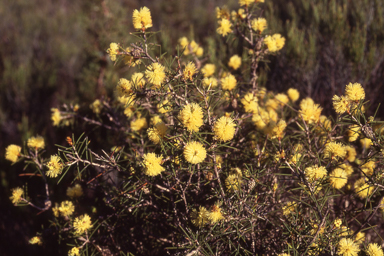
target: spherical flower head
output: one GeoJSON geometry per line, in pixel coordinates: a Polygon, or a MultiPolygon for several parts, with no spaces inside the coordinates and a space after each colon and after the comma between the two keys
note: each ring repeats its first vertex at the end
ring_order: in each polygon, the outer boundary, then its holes
{"type": "Polygon", "coordinates": [[[45,146],[44,138],[42,136],[38,136],[36,137],[32,137],[28,139],[27,144],[28,147],[38,149],[43,149],[45,146]]]}
{"type": "Polygon", "coordinates": [[[209,212],[205,207],[201,206],[199,207],[199,211],[196,211],[196,209],[193,209],[190,216],[192,224],[198,227],[201,227],[209,223],[209,212]]]}
{"type": "Polygon", "coordinates": [[[77,184],[73,187],[68,187],[67,189],[67,193],[66,191],[67,196],[71,198],[75,198],[79,197],[83,195],[83,191],[81,185],[79,184],[77,184]]]}
{"type": "Polygon", "coordinates": [[[352,125],[348,127],[348,129],[347,133],[349,142],[353,142],[357,140],[357,139],[360,135],[360,131],[361,129],[359,125],[352,125]]]}
{"type": "Polygon", "coordinates": [[[201,47],[198,47],[196,51],[195,52],[195,53],[197,57],[201,57],[203,55],[204,51],[205,50],[201,47]]]}
{"type": "Polygon", "coordinates": [[[363,243],[365,240],[365,233],[363,232],[358,232],[355,237],[354,242],[359,245],[363,243]]]}
{"type": "Polygon", "coordinates": [[[300,95],[299,91],[297,89],[291,88],[289,89],[288,89],[287,93],[289,98],[292,102],[296,102],[299,99],[300,95]]]}
{"type": "Polygon", "coordinates": [[[334,95],[332,99],[333,103],[333,106],[336,112],[336,113],[341,114],[345,113],[345,112],[349,111],[350,107],[350,101],[348,97],[344,96],[338,97],[340,96],[334,95]]]}
{"type": "Polygon", "coordinates": [[[138,132],[143,129],[146,129],[148,126],[147,121],[145,117],[139,117],[134,120],[130,122],[130,126],[132,130],[132,131],[137,132],[138,132]]]}
{"type": "Polygon", "coordinates": [[[304,171],[305,174],[307,178],[310,182],[312,182],[323,179],[327,174],[327,171],[325,167],[321,166],[314,165],[314,166],[307,167],[304,171]]]}
{"type": "Polygon", "coordinates": [[[338,218],[339,219],[335,219],[334,222],[335,229],[336,228],[340,228],[340,227],[342,224],[342,220],[338,218]]]}
{"type": "Polygon", "coordinates": [[[188,37],[183,37],[178,40],[179,44],[184,51],[184,55],[188,55],[189,54],[189,50],[188,48],[189,42],[187,38],[188,37]]]}
{"type": "Polygon", "coordinates": [[[373,173],[376,166],[376,162],[371,160],[367,162],[361,166],[362,173],[363,171],[367,176],[371,176],[373,173]]]}
{"type": "Polygon", "coordinates": [[[277,101],[279,105],[279,106],[283,106],[283,105],[288,103],[289,101],[289,99],[287,95],[283,93],[280,93],[275,96],[275,100],[277,100],[277,101]]]}
{"type": "Polygon", "coordinates": [[[136,88],[142,88],[146,85],[145,84],[144,74],[140,72],[138,72],[134,73],[131,77],[131,84],[136,88]]]}
{"type": "Polygon", "coordinates": [[[182,110],[180,111],[179,116],[178,116],[183,125],[190,131],[198,132],[200,127],[203,125],[203,111],[201,107],[196,103],[192,103],[184,106],[182,110]]]}
{"type": "Polygon", "coordinates": [[[60,213],[59,211],[59,207],[58,202],[57,204],[56,202],[54,207],[52,207],[52,211],[55,217],[58,218],[60,213]]]}
{"type": "Polygon", "coordinates": [[[118,96],[121,97],[125,96],[127,97],[131,97],[133,92],[132,89],[132,85],[130,81],[124,78],[121,78],[118,83],[116,87],[116,91],[118,96]]]}
{"type": "Polygon", "coordinates": [[[213,88],[217,87],[218,83],[217,79],[213,77],[205,77],[202,82],[203,82],[204,87],[209,88],[213,88]]]}
{"type": "Polygon", "coordinates": [[[10,198],[13,204],[18,204],[21,200],[24,192],[22,188],[18,187],[13,189],[12,190],[12,196],[10,198]]]}
{"type": "Polygon", "coordinates": [[[239,0],[239,5],[242,6],[248,6],[254,2],[256,1],[253,0],[239,0]]]}
{"type": "Polygon", "coordinates": [[[361,84],[357,83],[351,84],[353,83],[349,83],[346,87],[345,94],[349,99],[353,101],[357,101],[364,100],[365,98],[365,92],[361,84]]]}
{"type": "Polygon", "coordinates": [[[349,177],[353,174],[354,170],[352,166],[351,165],[347,163],[344,163],[340,165],[340,169],[341,168],[347,173],[347,177],[349,177]]]}
{"type": "Polygon", "coordinates": [[[213,129],[215,136],[215,138],[219,140],[225,142],[230,140],[234,137],[235,131],[235,124],[233,119],[229,117],[223,116],[215,122],[213,129]]]}
{"type": "Polygon", "coordinates": [[[236,87],[237,83],[236,77],[231,74],[229,74],[221,79],[221,81],[222,89],[225,90],[231,91],[232,90],[236,87]]]}
{"type": "Polygon", "coordinates": [[[291,214],[295,211],[296,207],[297,204],[295,202],[289,201],[282,207],[283,213],[284,214],[282,215],[287,216],[291,214]]]}
{"type": "Polygon", "coordinates": [[[364,199],[371,195],[374,191],[375,187],[366,183],[365,179],[364,178],[360,178],[362,179],[357,180],[354,185],[357,196],[361,198],[362,199],[364,199]]]}
{"type": "Polygon", "coordinates": [[[264,42],[268,49],[270,53],[276,52],[282,49],[285,43],[285,39],[283,36],[282,38],[280,34],[275,34],[272,36],[267,36],[264,40],[264,42]]]}
{"type": "Polygon", "coordinates": [[[361,143],[362,148],[366,150],[370,148],[372,144],[372,140],[368,138],[364,138],[360,140],[360,145],[361,143]]]}
{"type": "Polygon", "coordinates": [[[189,62],[186,66],[183,72],[183,76],[185,80],[190,80],[192,81],[193,76],[196,72],[197,70],[195,64],[193,62],[189,62]]]}
{"type": "Polygon", "coordinates": [[[157,157],[155,153],[148,153],[143,156],[143,166],[145,167],[144,172],[146,175],[151,176],[156,176],[158,175],[166,169],[162,166],[161,165],[163,160],[161,155],[157,157]]]}
{"type": "Polygon", "coordinates": [[[61,158],[56,155],[52,155],[54,156],[51,156],[50,160],[46,165],[48,168],[49,169],[46,174],[47,174],[48,177],[54,178],[61,174],[62,170],[64,166],[62,162],[61,164],[61,158]]]}
{"type": "Polygon", "coordinates": [[[51,115],[51,119],[53,122],[53,126],[59,126],[60,122],[61,122],[62,118],[60,111],[56,108],[51,108],[52,113],[51,115]]]}
{"type": "Polygon", "coordinates": [[[275,139],[276,138],[280,139],[283,137],[285,133],[284,133],[286,126],[287,126],[285,121],[283,120],[279,120],[279,121],[276,125],[274,121],[273,121],[269,123],[273,125],[268,125],[269,128],[273,128],[272,129],[268,129],[267,127],[268,133],[271,137],[271,139],[275,139]]]}
{"type": "Polygon", "coordinates": [[[134,28],[140,30],[144,30],[153,26],[152,21],[150,10],[146,7],[143,7],[139,10],[135,9],[133,13],[133,24],[134,28]]]}
{"type": "Polygon", "coordinates": [[[85,214],[79,217],[75,218],[73,226],[75,228],[75,232],[80,235],[84,233],[89,230],[92,226],[92,223],[90,218],[89,215],[85,214]]]}
{"type": "Polygon", "coordinates": [[[68,251],[68,256],[79,256],[80,254],[80,250],[79,252],[80,248],[78,247],[73,247],[72,249],[68,251]]]}
{"type": "Polygon", "coordinates": [[[15,163],[18,159],[20,155],[21,149],[21,147],[13,144],[10,144],[6,149],[5,158],[13,163],[15,163]]]}
{"type": "Polygon", "coordinates": [[[237,55],[233,55],[230,59],[228,63],[228,66],[234,69],[235,70],[236,70],[240,67],[242,62],[241,57],[240,57],[237,55]]]}
{"type": "Polygon", "coordinates": [[[360,250],[359,251],[359,247],[352,239],[348,238],[343,238],[339,241],[337,254],[343,256],[357,256],[360,250]]]}
{"type": "Polygon", "coordinates": [[[101,113],[101,108],[102,110],[103,106],[100,100],[98,99],[96,99],[91,105],[90,103],[90,107],[95,114],[98,115],[101,113]]]}
{"type": "Polygon", "coordinates": [[[218,7],[217,6],[215,10],[216,12],[216,18],[219,19],[228,19],[230,18],[230,14],[229,10],[227,6],[223,6],[222,8],[218,7]]]}
{"type": "Polygon", "coordinates": [[[344,159],[344,158],[346,154],[346,149],[344,145],[340,143],[334,142],[330,142],[328,143],[327,143],[324,150],[324,154],[325,158],[329,158],[337,160],[338,159],[344,159]]]}
{"type": "Polygon", "coordinates": [[[265,18],[256,18],[258,19],[253,19],[251,22],[251,26],[253,30],[258,31],[260,31],[261,34],[267,27],[267,22],[265,18]]]}
{"type": "Polygon", "coordinates": [[[202,74],[203,72],[204,77],[210,77],[214,75],[216,68],[215,64],[205,64],[203,68],[201,70],[202,74]]]}
{"type": "Polygon", "coordinates": [[[370,243],[368,246],[366,251],[367,255],[372,256],[383,256],[384,254],[382,249],[378,244],[374,243],[370,243]]]}
{"type": "Polygon", "coordinates": [[[347,156],[346,154],[346,159],[350,162],[354,162],[356,158],[357,153],[355,148],[351,146],[346,146],[347,156]]]}
{"type": "Polygon", "coordinates": [[[226,187],[229,192],[232,192],[240,190],[242,182],[242,176],[237,173],[232,173],[226,178],[225,183],[226,187]]]}
{"type": "Polygon", "coordinates": [[[232,26],[231,22],[227,19],[222,19],[217,23],[219,23],[219,27],[217,29],[217,33],[223,36],[225,36],[232,32],[231,26],[232,26]]]}
{"type": "Polygon", "coordinates": [[[60,206],[59,209],[60,214],[65,217],[68,217],[72,215],[74,211],[74,206],[72,202],[70,201],[63,201],[60,206]]]}
{"type": "Polygon", "coordinates": [[[164,71],[165,67],[158,63],[154,63],[149,66],[148,66],[146,71],[145,72],[146,77],[150,83],[151,83],[158,88],[159,88],[164,81],[166,76],[164,71]]]}
{"type": "Polygon", "coordinates": [[[199,142],[195,141],[190,141],[192,142],[188,142],[184,149],[183,153],[186,160],[188,162],[192,164],[198,164],[202,162],[203,162],[206,157],[206,150],[203,145],[199,142]]]}
{"type": "Polygon", "coordinates": [[[246,14],[244,9],[240,8],[240,9],[237,10],[239,11],[234,11],[234,9],[231,13],[232,22],[233,21],[235,22],[239,20],[244,20],[246,18],[246,14]]]}
{"type": "Polygon", "coordinates": [[[167,132],[167,126],[162,122],[156,124],[155,125],[153,128],[149,128],[147,131],[149,139],[155,144],[159,144],[162,139],[163,139],[167,132]]]}
{"type": "Polygon", "coordinates": [[[241,100],[241,102],[244,106],[244,108],[246,112],[257,113],[259,110],[258,99],[254,93],[250,92],[248,92],[241,100]]]}
{"type": "Polygon", "coordinates": [[[111,43],[109,48],[107,49],[107,53],[109,54],[111,61],[116,61],[116,56],[119,52],[119,47],[117,43],[111,43]]]}
{"type": "Polygon", "coordinates": [[[215,204],[214,206],[213,204],[211,211],[209,213],[208,217],[211,223],[211,224],[215,224],[224,218],[221,212],[221,207],[220,209],[219,205],[215,204]]]}
{"type": "Polygon", "coordinates": [[[319,105],[314,103],[314,101],[310,98],[305,98],[307,99],[303,99],[300,103],[300,109],[299,113],[300,113],[304,121],[308,122],[308,124],[317,123],[320,119],[320,117],[322,109],[319,105]]]}
{"type": "Polygon", "coordinates": [[[35,244],[42,245],[42,242],[41,237],[35,236],[36,237],[32,237],[29,241],[30,244],[35,244]]]}
{"type": "Polygon", "coordinates": [[[342,168],[336,168],[330,173],[329,178],[331,186],[337,189],[342,189],[340,188],[344,187],[347,182],[348,175],[347,174],[342,168]]]}

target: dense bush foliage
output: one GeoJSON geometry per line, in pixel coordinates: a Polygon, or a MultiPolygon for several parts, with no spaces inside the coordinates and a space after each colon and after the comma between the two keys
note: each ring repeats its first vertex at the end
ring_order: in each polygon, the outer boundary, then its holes
{"type": "MultiPolygon", "coordinates": [[[[41,251],[72,255],[367,255],[382,255],[383,181],[382,125],[370,101],[377,91],[371,87],[381,76],[380,42],[383,38],[380,18],[374,23],[364,16],[354,21],[350,18],[375,10],[372,17],[381,16],[383,8],[379,1],[366,1],[377,8],[369,8],[337,1],[309,4],[303,1],[291,1],[285,10],[262,0],[241,0],[215,9],[215,36],[186,33],[174,41],[174,31],[169,31],[152,20],[154,14],[146,6],[133,10],[131,32],[117,28],[119,41],[105,43],[109,38],[99,39],[111,24],[111,20],[91,23],[90,34],[96,33],[93,48],[85,50],[88,45],[69,47],[67,42],[51,43],[60,48],[61,43],[74,74],[79,64],[86,66],[78,79],[85,83],[83,88],[62,88],[72,100],[42,112],[50,116],[52,124],[66,141],[55,146],[55,141],[25,131],[23,143],[5,144],[5,159],[12,164],[20,185],[11,187],[9,198],[12,204],[32,208],[41,226],[36,234],[28,238],[31,247],[40,247],[41,251]],[[339,78],[335,79],[338,67],[329,72],[321,65],[324,60],[349,66],[339,78]],[[70,62],[70,56],[83,57],[81,61],[70,62]],[[324,37],[334,38],[333,42],[323,43],[324,37]],[[295,60],[296,66],[287,63],[287,58],[295,60]],[[363,38],[355,35],[356,31],[365,34],[363,38]],[[287,77],[292,81],[282,85],[287,77]],[[276,32],[285,32],[287,38],[276,32]]],[[[41,66],[26,73],[21,64],[20,80],[13,80],[10,69],[5,69],[3,78],[23,88],[33,76],[53,94],[62,81],[50,72],[40,77],[41,66]]],[[[20,102],[19,107],[35,107],[21,104],[35,93],[32,88],[19,95],[17,88],[3,87],[20,102]]],[[[119,15],[120,9],[109,9],[102,1],[102,11],[107,18],[119,15]]],[[[28,120],[18,130],[28,130],[28,120]]]]}

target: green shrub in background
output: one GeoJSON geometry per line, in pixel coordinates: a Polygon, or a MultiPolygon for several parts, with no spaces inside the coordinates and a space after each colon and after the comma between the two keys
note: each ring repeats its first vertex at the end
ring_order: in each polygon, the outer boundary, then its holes
{"type": "MultiPolygon", "coordinates": [[[[181,36],[171,54],[164,51],[158,33],[154,31],[151,11],[145,6],[134,11],[132,21],[134,32],[130,33],[130,40],[110,44],[106,51],[118,70],[126,70],[115,83],[113,95],[96,97],[90,105],[67,104],[51,109],[51,122],[63,131],[72,133],[53,155],[43,150],[54,142],[39,136],[29,137],[24,146],[13,144],[6,146],[5,158],[14,164],[19,177],[30,177],[22,186],[12,188],[10,199],[13,204],[33,207],[46,221],[37,234],[29,238],[32,246],[41,246],[42,250],[71,255],[274,255],[383,255],[380,223],[383,217],[382,124],[374,115],[367,115],[369,98],[361,83],[345,82],[341,93],[328,95],[334,117],[323,116],[323,107],[310,97],[304,97],[293,87],[279,93],[266,89],[261,82],[266,83],[265,62],[273,55],[278,61],[282,48],[292,47],[285,54],[295,54],[298,59],[309,56],[272,29],[273,25],[260,15],[267,2],[251,0],[239,0],[235,10],[221,5],[215,9],[217,39],[207,39],[207,47],[192,35],[181,36]],[[30,184],[37,187],[33,190],[29,189],[30,184]]],[[[315,39],[311,39],[312,53],[316,52],[315,39]]],[[[296,44],[307,40],[305,32],[296,44]]],[[[297,86],[301,91],[309,88],[297,86]]]]}

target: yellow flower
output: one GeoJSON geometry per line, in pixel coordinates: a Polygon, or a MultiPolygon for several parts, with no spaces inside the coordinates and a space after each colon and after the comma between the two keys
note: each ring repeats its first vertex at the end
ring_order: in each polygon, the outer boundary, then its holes
{"type": "Polygon", "coordinates": [[[290,254],[284,253],[280,254],[277,255],[279,256],[290,256],[290,254]]]}
{"type": "Polygon", "coordinates": [[[57,126],[59,125],[61,120],[62,120],[62,117],[60,111],[56,108],[51,108],[52,113],[51,115],[51,119],[53,122],[53,126],[57,126]]]}
{"type": "Polygon", "coordinates": [[[361,232],[358,232],[355,237],[354,242],[358,244],[362,244],[365,240],[365,233],[361,232]]]}
{"type": "Polygon", "coordinates": [[[369,149],[372,144],[372,140],[367,138],[364,138],[360,140],[360,143],[363,149],[369,149]]]}
{"type": "Polygon", "coordinates": [[[230,17],[230,15],[229,10],[227,6],[223,6],[222,8],[218,7],[216,7],[216,18],[219,19],[229,19],[230,17]]]}
{"type": "Polygon", "coordinates": [[[79,217],[75,218],[73,226],[75,228],[75,232],[78,234],[82,234],[87,231],[92,227],[91,219],[90,219],[89,215],[85,214],[79,217]]]}
{"type": "Polygon", "coordinates": [[[232,11],[231,14],[232,19],[235,23],[238,20],[242,20],[246,18],[246,14],[244,9],[240,8],[236,13],[236,11],[232,11]]]}
{"type": "Polygon", "coordinates": [[[261,34],[267,27],[267,22],[265,18],[256,18],[258,19],[253,19],[251,23],[252,29],[256,31],[260,31],[261,34]]]}
{"type": "Polygon", "coordinates": [[[32,237],[29,241],[30,244],[35,244],[42,245],[42,242],[41,237],[35,236],[36,237],[32,237]]]}
{"type": "Polygon", "coordinates": [[[179,116],[178,116],[183,125],[190,131],[198,132],[200,127],[203,125],[203,112],[201,107],[196,103],[191,103],[193,104],[188,104],[184,106],[184,108],[180,111],[179,116]]]}
{"type": "Polygon", "coordinates": [[[300,95],[299,91],[296,89],[295,89],[292,88],[288,89],[287,93],[289,98],[292,102],[296,102],[299,99],[300,95]]]}
{"type": "Polygon", "coordinates": [[[371,176],[373,173],[376,166],[376,165],[375,161],[369,161],[367,162],[361,166],[362,173],[363,171],[367,176],[371,176]]]}
{"type": "Polygon", "coordinates": [[[341,168],[347,173],[347,177],[350,177],[353,173],[354,171],[352,166],[348,164],[342,163],[344,164],[340,165],[340,169],[341,168]]]}
{"type": "Polygon", "coordinates": [[[20,202],[24,192],[22,188],[18,187],[13,189],[12,190],[12,196],[9,198],[11,199],[13,204],[18,204],[20,202]]]}
{"type": "Polygon", "coordinates": [[[201,57],[203,55],[204,51],[205,50],[201,47],[198,47],[196,51],[195,52],[195,53],[197,57],[201,57]]]}
{"type": "Polygon", "coordinates": [[[287,216],[291,214],[295,211],[296,207],[296,203],[291,201],[287,201],[289,202],[286,202],[284,206],[282,207],[283,213],[283,215],[287,216]]]}
{"type": "Polygon", "coordinates": [[[236,87],[237,81],[235,77],[231,74],[229,74],[221,79],[221,83],[223,91],[224,90],[232,90],[236,87]]]}
{"type": "Polygon", "coordinates": [[[153,115],[155,116],[151,117],[150,121],[151,125],[156,125],[157,123],[161,123],[163,122],[160,116],[158,115],[153,115]]]}
{"type": "Polygon", "coordinates": [[[203,145],[200,142],[194,141],[187,143],[183,151],[184,157],[189,163],[196,164],[203,162],[206,157],[206,150],[203,145]]]}
{"type": "Polygon", "coordinates": [[[146,175],[151,176],[156,176],[158,175],[166,169],[162,166],[161,165],[163,160],[161,154],[158,158],[155,153],[148,153],[143,156],[144,160],[143,161],[144,168],[145,166],[144,172],[146,175]]]}
{"type": "Polygon", "coordinates": [[[247,6],[253,3],[255,1],[253,0],[239,0],[239,5],[242,6],[247,6]]]}
{"type": "Polygon", "coordinates": [[[340,96],[334,95],[332,99],[333,103],[333,106],[336,112],[336,113],[341,114],[345,113],[345,112],[349,111],[350,106],[350,102],[348,97],[344,96],[338,97],[340,96]]]}
{"type": "Polygon", "coordinates": [[[38,137],[32,137],[28,139],[27,143],[28,147],[38,149],[43,149],[45,146],[44,138],[40,136],[36,136],[38,137]]]}
{"type": "Polygon", "coordinates": [[[307,99],[303,99],[300,103],[300,109],[299,113],[300,113],[304,121],[308,122],[308,124],[310,124],[318,122],[320,119],[320,117],[322,109],[319,105],[314,103],[314,101],[310,98],[305,98],[307,99]]]}
{"type": "Polygon", "coordinates": [[[68,217],[73,214],[74,210],[74,206],[72,202],[70,201],[63,201],[60,206],[59,209],[60,214],[65,217],[68,217]]]}
{"type": "Polygon", "coordinates": [[[13,144],[10,144],[6,149],[6,151],[5,158],[10,161],[14,163],[17,161],[21,151],[21,147],[13,144]]]}
{"type": "Polygon", "coordinates": [[[275,96],[275,100],[277,100],[277,101],[279,105],[279,106],[283,106],[283,105],[288,103],[289,101],[289,99],[287,95],[283,93],[280,93],[275,96]]]}
{"type": "Polygon", "coordinates": [[[264,39],[264,43],[268,46],[267,47],[270,52],[274,52],[278,51],[283,48],[283,47],[285,43],[285,39],[283,36],[282,38],[280,34],[275,34],[272,36],[268,36],[264,39]]]}
{"type": "Polygon", "coordinates": [[[346,87],[345,94],[348,99],[354,101],[364,100],[365,98],[365,92],[361,84],[357,83],[351,84],[353,83],[349,83],[346,87]]]}
{"type": "Polygon", "coordinates": [[[383,256],[384,254],[382,249],[378,244],[374,243],[370,243],[367,248],[366,253],[367,251],[367,255],[372,256],[383,256]]]}
{"type": "Polygon", "coordinates": [[[103,107],[103,106],[99,99],[97,99],[91,104],[90,105],[91,110],[92,108],[93,113],[98,114],[96,115],[100,114],[101,110],[103,107]]]}
{"type": "Polygon", "coordinates": [[[230,140],[234,137],[235,131],[235,124],[233,119],[229,117],[223,116],[215,122],[213,129],[215,136],[215,138],[219,140],[219,141],[223,141],[225,142],[230,140]]]}
{"type": "Polygon", "coordinates": [[[228,63],[228,66],[234,68],[232,69],[237,70],[241,65],[241,61],[242,63],[241,57],[240,57],[237,55],[233,55],[230,59],[228,63]]]}
{"type": "Polygon", "coordinates": [[[351,142],[356,141],[360,134],[360,126],[356,125],[352,125],[348,127],[348,129],[347,134],[349,138],[348,137],[349,142],[351,142]]]}
{"type": "Polygon", "coordinates": [[[183,37],[178,40],[178,41],[181,47],[184,51],[183,53],[184,55],[188,55],[190,53],[188,48],[189,42],[187,38],[185,37],[183,37]]]}
{"type": "Polygon", "coordinates": [[[348,176],[346,172],[343,169],[339,168],[335,168],[330,174],[330,178],[329,176],[331,186],[337,189],[342,189],[340,188],[344,187],[347,182],[347,178],[348,176]]]}
{"type": "Polygon", "coordinates": [[[217,87],[218,83],[217,79],[213,77],[205,77],[203,80],[203,85],[207,88],[213,88],[217,87]]]}
{"type": "Polygon", "coordinates": [[[69,249],[68,256],[79,256],[80,251],[79,253],[79,247],[73,247],[70,251],[69,249]]]}
{"type": "Polygon", "coordinates": [[[149,66],[148,66],[146,71],[145,72],[146,77],[151,84],[155,85],[158,89],[164,81],[166,76],[164,71],[165,67],[158,63],[154,63],[149,66]]]}
{"type": "Polygon", "coordinates": [[[232,26],[231,22],[227,19],[222,19],[217,23],[219,23],[219,27],[217,29],[217,33],[223,36],[225,36],[230,33],[232,32],[231,26],[232,26]]]}
{"type": "Polygon", "coordinates": [[[124,64],[129,65],[127,66],[133,67],[140,64],[141,62],[141,60],[139,59],[135,59],[135,57],[129,54],[132,54],[132,49],[129,47],[128,46],[125,50],[125,52],[120,52],[123,54],[123,58],[124,64]]]}
{"type": "Polygon", "coordinates": [[[197,70],[195,64],[193,62],[189,62],[186,66],[183,72],[183,76],[185,80],[189,80],[188,79],[192,81],[192,78],[194,74],[195,74],[197,70]]]}
{"type": "Polygon", "coordinates": [[[335,219],[334,221],[334,225],[336,228],[340,228],[340,227],[342,224],[342,220],[338,218],[339,219],[335,219]]]}
{"type": "Polygon", "coordinates": [[[144,74],[140,72],[138,72],[134,73],[131,77],[131,81],[132,85],[133,85],[137,88],[139,87],[141,88],[145,86],[145,83],[144,74]]]}
{"type": "Polygon", "coordinates": [[[211,210],[208,215],[209,221],[210,219],[211,224],[215,224],[224,218],[221,212],[221,209],[218,204],[214,204],[216,205],[213,205],[211,210]]]}
{"type": "Polygon", "coordinates": [[[116,91],[118,95],[118,96],[123,97],[131,97],[133,92],[132,90],[132,86],[131,82],[124,78],[121,78],[118,83],[116,87],[116,91]]]}
{"type": "Polygon", "coordinates": [[[239,191],[242,183],[242,176],[238,173],[232,173],[226,178],[225,183],[226,187],[229,192],[239,191]]]}
{"type": "Polygon", "coordinates": [[[327,171],[325,167],[321,166],[314,165],[314,166],[307,167],[304,171],[304,172],[306,176],[310,182],[314,182],[314,181],[323,179],[327,174],[327,171]]]}
{"type": "Polygon", "coordinates": [[[83,195],[83,191],[81,185],[79,184],[77,184],[73,187],[68,187],[67,189],[67,193],[66,191],[67,196],[72,198],[79,197],[83,195]]]}
{"type": "Polygon", "coordinates": [[[205,64],[203,68],[201,70],[202,74],[203,72],[204,77],[212,77],[210,76],[214,75],[216,68],[215,64],[205,64]]]}
{"type": "Polygon", "coordinates": [[[55,203],[55,207],[52,207],[52,210],[55,217],[59,217],[59,212],[60,214],[59,210],[59,206],[58,203],[55,203]]]}
{"type": "Polygon", "coordinates": [[[109,48],[107,49],[107,53],[109,54],[111,61],[116,61],[116,56],[119,52],[119,48],[118,44],[114,43],[111,43],[109,48]]]}
{"type": "Polygon", "coordinates": [[[244,106],[244,108],[246,112],[257,113],[259,109],[258,100],[258,99],[254,93],[250,92],[248,92],[241,100],[241,102],[244,106]]]}
{"type": "Polygon", "coordinates": [[[359,251],[359,246],[355,243],[354,243],[352,239],[348,238],[343,238],[339,241],[337,254],[339,255],[346,256],[357,256],[360,250],[359,251]]]}
{"type": "Polygon", "coordinates": [[[198,227],[201,227],[209,223],[209,212],[205,207],[201,206],[199,207],[199,211],[196,211],[196,209],[193,209],[190,216],[192,224],[198,227]]]}
{"type": "Polygon", "coordinates": [[[364,199],[371,195],[374,191],[375,187],[366,183],[365,179],[364,178],[360,178],[362,179],[357,180],[354,185],[357,196],[361,198],[362,199],[364,199]]]}
{"type": "Polygon", "coordinates": [[[344,159],[344,158],[346,154],[346,148],[343,144],[335,142],[330,142],[325,145],[324,154],[324,156],[327,158],[335,159],[337,160],[339,158],[344,159]]]}
{"type": "Polygon", "coordinates": [[[166,134],[167,130],[167,126],[162,122],[158,122],[160,123],[155,124],[155,127],[151,128],[150,127],[147,131],[149,139],[155,144],[159,144],[166,134]]]}
{"type": "Polygon", "coordinates": [[[147,128],[148,124],[147,125],[147,121],[145,117],[139,117],[135,120],[130,122],[130,124],[132,131],[137,132],[141,130],[142,129],[143,129],[147,128]]]}
{"type": "Polygon", "coordinates": [[[47,174],[48,177],[50,177],[54,178],[58,176],[61,172],[64,166],[61,162],[61,158],[56,155],[52,155],[54,156],[51,156],[50,160],[46,165],[48,168],[49,169],[46,174],[47,174]]]}
{"type": "Polygon", "coordinates": [[[164,114],[173,110],[172,106],[168,99],[164,99],[161,103],[157,104],[158,112],[164,114]]]}
{"type": "Polygon", "coordinates": [[[285,121],[283,120],[279,120],[279,121],[277,124],[273,121],[270,122],[266,128],[267,133],[271,136],[271,139],[275,139],[276,138],[281,139],[284,135],[284,131],[286,127],[287,126],[285,121]]]}
{"type": "Polygon", "coordinates": [[[140,29],[144,30],[148,28],[152,27],[152,20],[150,11],[147,7],[143,7],[139,10],[135,9],[133,13],[133,25],[135,29],[142,30],[140,29]]]}

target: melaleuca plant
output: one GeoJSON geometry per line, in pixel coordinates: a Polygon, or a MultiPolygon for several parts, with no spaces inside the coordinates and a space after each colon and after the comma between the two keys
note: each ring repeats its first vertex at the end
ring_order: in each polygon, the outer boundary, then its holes
{"type": "MultiPolygon", "coordinates": [[[[217,40],[230,44],[235,41],[241,52],[230,53],[217,63],[210,63],[204,53],[204,47],[182,35],[173,55],[162,53],[156,41],[156,33],[151,32],[152,22],[150,9],[143,7],[133,12],[134,37],[138,40],[130,45],[111,43],[107,52],[115,65],[128,65],[131,77],[121,77],[116,85],[115,99],[97,98],[89,107],[93,114],[76,106],[53,109],[52,120],[54,125],[75,127],[82,124],[106,131],[108,136],[99,139],[107,145],[112,136],[115,143],[112,148],[97,147],[84,135],[67,139],[67,145],[58,146],[58,155],[44,156],[44,139],[39,136],[29,139],[25,148],[12,144],[6,148],[6,158],[12,162],[25,161],[29,175],[37,175],[43,179],[46,193],[40,206],[27,196],[26,188],[14,188],[11,199],[14,204],[29,204],[38,210],[50,213],[51,225],[60,235],[56,237],[68,244],[69,255],[99,254],[104,255],[162,255],[166,253],[181,255],[357,255],[360,251],[370,255],[383,255],[373,224],[381,218],[383,181],[382,168],[381,122],[365,115],[367,105],[363,86],[358,83],[346,85],[345,94],[332,97],[336,115],[329,117],[322,115],[322,107],[310,98],[301,98],[298,90],[292,87],[286,92],[275,93],[258,85],[258,64],[283,48],[286,39],[268,30],[267,21],[258,14],[263,1],[239,0],[240,9],[231,11],[225,7],[217,8],[217,40]],[[73,181],[67,189],[67,200],[57,202],[48,187],[63,186],[63,179],[73,181]],[[80,203],[95,196],[93,205],[80,203]]],[[[35,244],[44,244],[44,236],[38,235],[29,241],[35,244]]]]}

